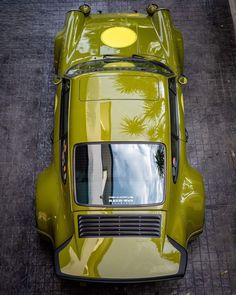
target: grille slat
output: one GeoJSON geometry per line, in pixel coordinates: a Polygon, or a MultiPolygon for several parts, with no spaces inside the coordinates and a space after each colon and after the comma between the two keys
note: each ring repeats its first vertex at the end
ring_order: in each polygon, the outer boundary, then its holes
{"type": "Polygon", "coordinates": [[[156,237],[160,237],[161,223],[161,215],[127,215],[80,215],[78,218],[79,231],[79,235],[81,238],[90,237],[98,237],[135,236],[156,237]]]}
{"type": "MultiPolygon", "coordinates": [[[[134,227],[138,225],[139,223],[140,222],[135,223],[131,223],[119,222],[121,223],[117,222],[118,223],[111,222],[110,224],[101,222],[102,223],[80,223],[80,226],[83,227],[89,227],[100,226],[104,227],[111,226],[132,226],[130,227],[134,226],[134,227]]],[[[160,222],[156,222],[152,223],[151,222],[147,223],[142,223],[142,226],[148,227],[149,226],[153,227],[154,226],[159,226],[160,224],[160,222]]]]}
{"type": "MultiPolygon", "coordinates": [[[[100,227],[99,231],[101,232],[102,231],[108,231],[121,230],[125,232],[126,231],[133,231],[137,230],[137,227],[120,227],[116,226],[118,227],[109,227],[103,228],[101,229],[100,227]]],[[[80,232],[93,231],[97,231],[97,227],[90,227],[88,228],[84,228],[80,229],[80,232]]],[[[150,227],[146,227],[141,229],[143,231],[154,231],[154,229],[150,227]]]]}

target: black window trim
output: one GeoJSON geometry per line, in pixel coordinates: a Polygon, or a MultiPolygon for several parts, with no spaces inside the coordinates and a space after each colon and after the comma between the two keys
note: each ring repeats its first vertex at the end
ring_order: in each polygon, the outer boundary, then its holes
{"type": "Polygon", "coordinates": [[[60,121],[59,136],[59,140],[61,140],[67,136],[68,134],[68,121],[67,124],[67,132],[65,133],[63,133],[64,114],[64,112],[63,111],[65,107],[65,105],[63,97],[65,94],[65,90],[64,88],[66,85],[67,82],[69,86],[68,90],[69,94],[67,108],[67,120],[68,118],[69,105],[70,89],[70,79],[64,78],[63,77],[62,84],[61,96],[60,105],[60,121]]]}
{"type": "Polygon", "coordinates": [[[59,142],[60,148],[59,147],[60,154],[59,152],[60,169],[61,179],[64,185],[66,184],[68,172],[68,124],[69,110],[70,90],[70,80],[65,78],[63,78],[62,82],[62,86],[60,104],[60,116],[59,135],[59,142]],[[67,172],[66,179],[64,179],[64,176],[62,166],[62,149],[64,148],[63,145],[64,141],[66,141],[67,148],[66,155],[66,164],[67,172]],[[66,91],[68,92],[68,101],[66,106],[67,108],[67,129],[65,133],[63,129],[64,127],[65,117],[64,119],[65,113],[64,109],[65,107],[65,95],[67,94],[66,91]],[[69,85],[68,90],[65,90],[66,85],[69,85]]]}
{"type": "Polygon", "coordinates": [[[174,184],[176,184],[178,178],[179,166],[180,158],[179,160],[180,155],[180,151],[179,124],[179,116],[178,103],[178,99],[177,92],[170,88],[170,80],[173,79],[175,84],[175,90],[176,90],[176,77],[172,77],[169,79],[169,83],[168,87],[169,91],[170,92],[175,96],[175,106],[176,124],[176,134],[173,134],[172,131],[172,126],[171,111],[170,94],[169,92],[169,103],[170,117],[171,131],[170,129],[171,135],[171,162],[172,172],[171,170],[172,175],[172,179],[174,184]],[[176,142],[177,147],[176,150],[176,173],[177,174],[173,175],[173,163],[172,148],[172,144],[173,138],[176,142]]]}

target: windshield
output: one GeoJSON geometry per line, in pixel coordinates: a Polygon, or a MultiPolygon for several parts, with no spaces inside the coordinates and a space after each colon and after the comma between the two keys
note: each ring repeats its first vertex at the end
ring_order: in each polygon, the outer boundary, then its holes
{"type": "Polygon", "coordinates": [[[164,145],[157,143],[114,143],[110,144],[106,143],[96,143],[92,144],[80,144],[75,147],[75,178],[76,198],[78,203],[88,205],[96,205],[129,206],[153,204],[162,202],[164,198],[165,162],[165,152],[164,145]]]}
{"type": "Polygon", "coordinates": [[[160,62],[139,57],[120,58],[118,57],[106,57],[106,58],[80,63],[74,66],[67,71],[66,76],[69,78],[71,78],[81,74],[92,72],[101,71],[121,70],[136,71],[142,71],[156,73],[164,75],[168,77],[172,76],[173,72],[164,64],[160,62]]]}

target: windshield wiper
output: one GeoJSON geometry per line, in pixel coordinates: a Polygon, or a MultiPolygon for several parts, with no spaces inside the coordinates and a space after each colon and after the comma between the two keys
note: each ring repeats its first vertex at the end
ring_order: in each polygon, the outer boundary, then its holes
{"type": "Polygon", "coordinates": [[[150,62],[163,68],[169,72],[170,74],[174,74],[172,70],[166,65],[163,63],[162,62],[150,59],[148,59],[144,56],[139,55],[135,54],[134,55],[133,53],[132,58],[136,58],[146,61],[150,62]]]}
{"type": "Polygon", "coordinates": [[[132,58],[138,58],[146,60],[147,59],[143,56],[135,54],[134,55],[133,53],[132,58]]]}
{"type": "Polygon", "coordinates": [[[79,63],[70,68],[66,73],[66,76],[70,78],[79,75],[83,73],[100,71],[111,70],[124,70],[143,71],[155,73],[158,73],[167,77],[172,77],[174,74],[166,65],[161,62],[154,60],[145,58],[144,56],[134,55],[127,57],[112,54],[103,55],[103,58],[96,59],[81,63],[79,63]],[[104,65],[108,63],[113,63],[111,62],[117,63],[116,67],[105,69],[104,65]],[[123,65],[118,64],[120,61],[132,63],[132,67],[127,67],[123,65]]]}
{"type": "Polygon", "coordinates": [[[150,59],[148,59],[144,56],[136,54],[134,54],[130,57],[123,57],[119,55],[115,54],[105,54],[107,55],[103,55],[103,57],[104,59],[109,58],[113,59],[111,58],[118,59],[128,61],[135,59],[142,60],[140,61],[148,62],[152,63],[161,67],[167,71],[171,74],[175,74],[173,72],[168,66],[161,62],[156,60],[150,59]]]}
{"type": "Polygon", "coordinates": [[[102,58],[122,58],[122,59],[126,57],[119,56],[121,55],[113,54],[106,54],[102,56],[104,57],[102,58]]]}

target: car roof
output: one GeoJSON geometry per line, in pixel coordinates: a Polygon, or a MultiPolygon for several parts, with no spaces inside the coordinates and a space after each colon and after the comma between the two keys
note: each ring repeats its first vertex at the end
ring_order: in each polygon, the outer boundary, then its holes
{"type": "Polygon", "coordinates": [[[141,72],[120,71],[120,72],[97,73],[85,74],[71,79],[71,85],[69,131],[69,137],[72,145],[83,142],[116,141],[155,141],[167,144],[169,139],[168,132],[169,124],[168,99],[168,79],[163,75],[141,72]]]}

